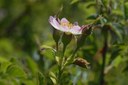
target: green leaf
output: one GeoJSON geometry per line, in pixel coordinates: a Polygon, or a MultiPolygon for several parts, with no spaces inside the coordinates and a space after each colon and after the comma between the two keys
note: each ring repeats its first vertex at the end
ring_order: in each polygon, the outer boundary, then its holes
{"type": "Polygon", "coordinates": [[[119,67],[117,66],[121,63],[122,59],[121,56],[117,56],[113,61],[113,65],[116,67],[119,67]]]}
{"type": "Polygon", "coordinates": [[[37,73],[38,69],[38,66],[37,65],[31,57],[27,57],[27,61],[26,59],[28,67],[32,72],[33,74],[37,73]]]}
{"type": "Polygon", "coordinates": [[[118,41],[119,39],[122,40],[121,30],[119,26],[117,25],[119,24],[111,24],[112,30],[111,34],[115,34],[113,35],[117,36],[118,39],[119,37],[118,41]]]}
{"type": "Polygon", "coordinates": [[[56,56],[55,55],[55,59],[58,64],[60,63],[60,57],[56,56]]]}
{"type": "Polygon", "coordinates": [[[54,52],[56,52],[56,50],[51,47],[46,45],[42,45],[41,48],[42,51],[46,49],[49,49],[53,51],[54,52]]]}
{"type": "Polygon", "coordinates": [[[74,4],[78,2],[80,0],[72,0],[70,4],[74,4]]]}
{"type": "Polygon", "coordinates": [[[44,81],[45,83],[44,79],[44,75],[40,72],[38,72],[37,77],[37,85],[44,85],[44,81]]]}
{"type": "Polygon", "coordinates": [[[19,66],[15,65],[10,65],[7,69],[6,73],[10,76],[20,78],[26,78],[26,74],[23,70],[23,68],[22,70],[19,66]]]}
{"type": "Polygon", "coordinates": [[[113,48],[115,49],[110,48],[112,49],[110,60],[109,63],[111,63],[117,56],[121,54],[121,51],[122,49],[118,47],[113,48]]]}
{"type": "Polygon", "coordinates": [[[0,57],[0,72],[5,73],[7,68],[8,68],[9,65],[11,65],[11,62],[10,62],[4,58],[0,57]]]}
{"type": "Polygon", "coordinates": [[[11,65],[11,63],[9,62],[2,62],[4,63],[0,63],[0,72],[5,73],[9,65],[11,65]]]}
{"type": "Polygon", "coordinates": [[[42,46],[41,47],[41,54],[46,57],[52,60],[53,60],[56,54],[56,50],[49,46],[44,45],[42,46]]]}
{"type": "Polygon", "coordinates": [[[8,39],[0,39],[0,50],[1,54],[7,55],[12,53],[13,51],[13,47],[11,41],[8,39]]]}
{"type": "Polygon", "coordinates": [[[58,84],[57,83],[57,80],[56,75],[52,72],[50,72],[49,75],[50,75],[50,79],[51,79],[54,85],[58,84]]]}
{"type": "Polygon", "coordinates": [[[8,60],[0,56],[0,62],[8,62],[8,60]]]}
{"type": "MultiPolygon", "coordinates": [[[[31,79],[27,79],[26,81],[25,79],[21,85],[37,85],[34,80],[34,79],[29,80],[31,79]]],[[[17,84],[16,83],[16,85],[17,85],[17,84]]]]}
{"type": "Polygon", "coordinates": [[[101,18],[100,21],[102,25],[103,26],[106,22],[107,24],[107,19],[103,18],[101,18]]]}

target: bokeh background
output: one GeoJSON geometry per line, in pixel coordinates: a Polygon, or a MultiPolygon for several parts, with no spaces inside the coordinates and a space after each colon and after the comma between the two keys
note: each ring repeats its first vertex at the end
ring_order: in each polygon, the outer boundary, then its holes
{"type": "MultiPolygon", "coordinates": [[[[59,12],[60,18],[65,17],[72,22],[78,21],[80,25],[92,23],[99,15],[103,15],[104,19],[98,22],[100,25],[95,28],[90,36],[84,42],[84,46],[79,50],[77,55],[84,58],[91,63],[90,69],[81,68],[81,67],[74,65],[69,66],[65,74],[64,81],[65,85],[128,85],[128,0],[0,0],[0,85],[53,85],[49,75],[49,71],[56,72],[55,65],[55,61],[52,53],[50,50],[40,54],[40,49],[41,45],[46,45],[50,46],[54,48],[55,47],[55,43],[52,37],[52,29],[48,21],[49,16],[54,16],[59,12]],[[106,54],[107,55],[103,56],[103,50],[105,40],[108,44],[106,54]],[[108,31],[107,42],[104,35],[108,31]],[[100,83],[103,79],[105,83],[100,83]],[[104,75],[102,75],[102,71],[104,71],[104,75]],[[104,61],[105,65],[102,65],[104,61]]],[[[68,55],[73,48],[75,42],[72,40],[66,53],[68,55]]]]}

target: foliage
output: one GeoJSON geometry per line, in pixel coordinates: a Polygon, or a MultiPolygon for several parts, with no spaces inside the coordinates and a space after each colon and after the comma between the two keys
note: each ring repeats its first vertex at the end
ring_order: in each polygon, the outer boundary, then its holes
{"type": "MultiPolygon", "coordinates": [[[[59,62],[59,56],[55,56],[54,52],[56,47],[56,43],[54,41],[52,37],[52,33],[53,29],[50,26],[49,21],[48,23],[49,16],[57,15],[61,18],[64,17],[68,18],[71,22],[78,21],[80,25],[85,24],[92,24],[100,16],[104,17],[98,21],[94,24],[92,33],[82,43],[82,45],[75,55],[75,56],[80,57],[87,60],[90,64],[90,68],[88,69],[77,66],[73,64],[68,65],[65,70],[63,74],[63,79],[61,79],[62,83],[68,85],[123,85],[127,85],[128,81],[128,56],[128,1],[126,0],[0,0],[0,85],[51,85],[56,84],[56,77],[58,69],[57,66],[57,62],[59,62]]],[[[69,57],[73,50],[76,45],[76,38],[78,37],[73,38],[67,47],[65,51],[65,56],[69,57]]],[[[60,43],[60,49],[64,46],[60,43]]]]}

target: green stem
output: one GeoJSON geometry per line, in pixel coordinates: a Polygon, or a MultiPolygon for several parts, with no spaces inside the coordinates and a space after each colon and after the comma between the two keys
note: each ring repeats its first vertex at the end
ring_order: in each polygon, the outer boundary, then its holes
{"type": "Polygon", "coordinates": [[[67,45],[64,45],[63,48],[63,58],[64,56],[67,45]]]}
{"type": "Polygon", "coordinates": [[[58,76],[57,85],[62,85],[61,82],[62,84],[61,80],[63,71],[62,72],[61,65],[59,65],[59,69],[58,76]]]}
{"type": "Polygon", "coordinates": [[[70,62],[74,60],[73,59],[75,55],[79,48],[77,47],[76,47],[71,56],[68,58],[67,59],[64,63],[63,68],[65,68],[65,66],[71,63],[73,62],[70,62]]]}
{"type": "Polygon", "coordinates": [[[79,48],[78,46],[77,46],[74,51],[71,57],[72,59],[74,57],[79,48]]]}
{"type": "Polygon", "coordinates": [[[58,42],[56,42],[56,51],[58,51],[58,42]]]}
{"type": "Polygon", "coordinates": [[[63,47],[63,51],[61,57],[62,55],[60,62],[58,66],[58,71],[59,69],[58,76],[57,85],[62,85],[62,79],[61,81],[62,77],[62,76],[64,69],[65,57],[64,58],[65,51],[67,46],[65,44],[63,47]]]}

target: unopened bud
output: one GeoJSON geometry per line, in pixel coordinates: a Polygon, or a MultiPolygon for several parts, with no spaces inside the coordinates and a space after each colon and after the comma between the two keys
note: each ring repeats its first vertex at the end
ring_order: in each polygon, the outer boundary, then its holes
{"type": "Polygon", "coordinates": [[[82,58],[76,58],[73,63],[76,65],[77,65],[84,68],[89,68],[88,64],[89,66],[90,63],[86,60],[82,58]]]}
{"type": "Polygon", "coordinates": [[[83,32],[82,30],[82,35],[88,35],[92,33],[92,25],[84,25],[82,26],[83,32]]]}
{"type": "Polygon", "coordinates": [[[64,33],[62,37],[62,44],[63,42],[64,46],[67,46],[70,42],[72,38],[72,34],[68,34],[64,33]]]}
{"type": "Polygon", "coordinates": [[[53,38],[56,43],[58,43],[60,38],[60,32],[57,30],[53,28],[53,38]]]}
{"type": "Polygon", "coordinates": [[[92,30],[92,26],[90,25],[84,25],[83,27],[82,25],[83,32],[82,30],[82,35],[78,38],[77,43],[77,48],[79,48],[83,45],[85,40],[87,37],[88,36],[91,34],[92,30]]]}

